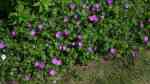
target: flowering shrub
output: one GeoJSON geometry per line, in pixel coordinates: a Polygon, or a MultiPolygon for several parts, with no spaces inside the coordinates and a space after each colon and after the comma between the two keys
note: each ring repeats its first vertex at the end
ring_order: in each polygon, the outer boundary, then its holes
{"type": "Polygon", "coordinates": [[[66,0],[26,0],[28,1],[17,0],[14,9],[10,12],[7,20],[3,22],[0,26],[0,54],[2,59],[0,61],[0,67],[1,71],[0,76],[0,81],[15,80],[33,80],[31,79],[47,80],[46,76],[52,78],[51,77],[65,71],[64,69],[70,66],[78,64],[80,65],[87,64],[89,61],[102,59],[102,63],[106,63],[115,59],[119,59],[126,65],[133,65],[135,58],[138,58],[138,53],[145,48],[150,48],[149,38],[150,34],[149,32],[150,26],[150,9],[149,0],[134,0],[130,1],[122,0],[100,0],[102,1],[94,0],[76,0],[72,1],[66,0]]]}

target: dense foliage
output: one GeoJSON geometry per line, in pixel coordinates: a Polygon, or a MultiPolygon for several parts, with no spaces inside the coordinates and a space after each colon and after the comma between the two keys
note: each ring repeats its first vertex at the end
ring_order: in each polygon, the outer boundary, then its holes
{"type": "Polygon", "coordinates": [[[140,52],[146,48],[150,47],[149,39],[150,33],[149,34],[150,24],[150,0],[87,0],[31,0],[17,0],[8,6],[12,5],[12,9],[7,8],[9,10],[7,19],[0,23],[0,54],[2,59],[0,61],[0,81],[19,80],[21,81],[26,80],[32,80],[36,79],[43,80],[51,80],[52,76],[54,76],[64,72],[68,67],[78,64],[83,65],[87,63],[92,60],[97,60],[101,59],[102,63],[106,63],[109,61],[114,61],[119,60],[123,65],[121,66],[131,66],[135,64],[135,61],[140,57],[140,52]]]}

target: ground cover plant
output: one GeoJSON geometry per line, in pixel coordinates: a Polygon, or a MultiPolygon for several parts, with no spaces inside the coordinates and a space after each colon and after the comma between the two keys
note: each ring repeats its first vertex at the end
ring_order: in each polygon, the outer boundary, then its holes
{"type": "MultiPolygon", "coordinates": [[[[120,80],[123,80],[123,76],[128,77],[127,75],[120,76],[125,73],[119,70],[124,70],[128,72],[131,70],[140,71],[143,67],[142,71],[148,74],[149,67],[149,63],[150,59],[146,56],[144,56],[144,52],[149,49],[150,45],[149,40],[150,35],[149,31],[150,27],[150,1],[148,0],[95,0],[17,0],[7,1],[7,0],[0,3],[7,3],[1,5],[0,14],[1,21],[0,24],[0,57],[1,55],[0,64],[0,83],[5,84],[25,84],[50,84],[49,80],[50,81],[56,80],[58,76],[61,77],[74,66],[78,65],[82,66],[86,66],[93,61],[98,63],[102,66],[110,63],[113,65],[107,65],[114,67],[109,69],[115,69],[118,73],[116,77],[111,77],[114,80],[120,78],[120,80]]],[[[116,84],[114,83],[122,84],[122,82],[117,83],[119,82],[104,79],[103,81],[109,81],[101,83],[108,84],[116,84]]],[[[111,75],[107,76],[106,74],[106,79],[112,76],[111,75]]]]}

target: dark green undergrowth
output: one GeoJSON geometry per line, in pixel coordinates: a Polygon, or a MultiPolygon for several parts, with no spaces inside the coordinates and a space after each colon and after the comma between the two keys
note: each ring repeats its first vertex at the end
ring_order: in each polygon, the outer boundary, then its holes
{"type": "Polygon", "coordinates": [[[64,73],[68,71],[76,65],[85,66],[92,61],[96,61],[97,65],[96,70],[103,72],[94,72],[93,76],[97,74],[95,73],[106,74],[102,76],[99,74],[97,78],[93,78],[90,75],[89,79],[96,81],[89,84],[100,84],[98,83],[107,84],[138,84],[136,81],[142,81],[142,83],[139,82],[139,84],[148,84],[149,82],[149,78],[147,74],[150,74],[149,69],[149,57],[144,54],[146,50],[150,48],[149,38],[150,36],[150,0],[134,0],[130,1],[126,0],[113,0],[113,4],[108,4],[107,0],[41,0],[15,0],[10,3],[6,0],[6,4],[0,4],[1,9],[0,10],[1,15],[0,16],[1,20],[0,25],[0,46],[4,45],[6,46],[0,49],[0,55],[2,59],[0,59],[0,83],[5,83],[14,81],[23,84],[29,84],[30,81],[33,84],[50,84],[54,80],[58,79],[59,77],[63,77],[64,73]],[[41,61],[45,65],[42,69],[35,65],[36,61],[41,61]],[[61,61],[61,64],[54,64],[52,61],[55,57],[61,61]],[[57,73],[53,76],[48,74],[50,70],[48,69],[54,69],[57,73]],[[100,7],[93,9],[95,5],[100,7]],[[92,21],[93,18],[97,20],[92,21]],[[27,76],[29,80],[25,77],[27,76]]]}

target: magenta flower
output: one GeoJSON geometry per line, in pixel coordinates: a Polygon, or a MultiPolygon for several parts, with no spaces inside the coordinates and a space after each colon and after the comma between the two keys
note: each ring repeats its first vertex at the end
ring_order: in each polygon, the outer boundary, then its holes
{"type": "Polygon", "coordinates": [[[62,60],[58,58],[57,59],[56,57],[52,58],[52,62],[51,60],[52,64],[58,65],[62,65],[62,60]]]}
{"type": "Polygon", "coordinates": [[[112,6],[113,2],[113,0],[107,0],[107,4],[110,6],[112,6]]]}
{"type": "Polygon", "coordinates": [[[2,42],[0,42],[0,49],[2,49],[6,47],[6,45],[2,42]]]}
{"type": "Polygon", "coordinates": [[[16,37],[16,31],[12,31],[11,34],[12,37],[16,37]]]}
{"type": "Polygon", "coordinates": [[[62,32],[56,32],[55,35],[56,38],[61,38],[63,34],[62,32]]]}
{"type": "Polygon", "coordinates": [[[116,55],[117,50],[115,48],[111,48],[110,51],[110,53],[114,55],[115,53],[116,55]]]}
{"type": "Polygon", "coordinates": [[[63,36],[65,38],[67,38],[69,34],[67,31],[61,32],[59,31],[55,33],[55,37],[57,38],[61,38],[63,36]]]}
{"type": "Polygon", "coordinates": [[[41,61],[36,61],[34,64],[35,67],[39,70],[41,70],[45,68],[45,63],[41,61]]]}
{"type": "Polygon", "coordinates": [[[95,23],[99,21],[99,17],[95,15],[90,16],[88,17],[89,21],[95,23]]]}
{"type": "Polygon", "coordinates": [[[53,69],[49,69],[48,71],[48,75],[51,76],[55,76],[57,72],[53,69]]]}
{"type": "Polygon", "coordinates": [[[149,40],[149,37],[148,36],[144,36],[144,43],[147,44],[149,40]]]}
{"type": "Polygon", "coordinates": [[[34,30],[32,30],[31,33],[32,36],[36,36],[37,32],[34,30]]]}
{"type": "Polygon", "coordinates": [[[66,39],[69,35],[69,32],[65,31],[64,30],[63,35],[66,39]]]}

